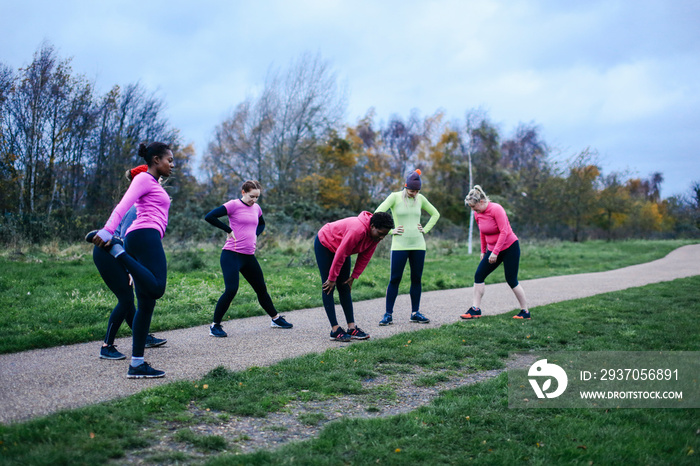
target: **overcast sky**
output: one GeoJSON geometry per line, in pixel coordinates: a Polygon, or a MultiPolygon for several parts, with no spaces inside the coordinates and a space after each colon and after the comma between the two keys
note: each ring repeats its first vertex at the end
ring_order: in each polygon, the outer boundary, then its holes
{"type": "Polygon", "coordinates": [[[563,159],[590,147],[598,151],[603,172],[619,171],[645,178],[657,170],[664,174],[663,196],[688,192],[693,181],[700,181],[700,0],[513,0],[395,1],[335,0],[197,0],[0,0],[0,61],[15,69],[28,64],[43,40],[53,45],[61,58],[73,58],[73,71],[94,80],[99,91],[139,81],[166,102],[169,121],[181,131],[184,142],[193,142],[199,155],[204,151],[214,129],[245,97],[256,94],[271,67],[284,69],[304,52],[318,53],[329,62],[348,91],[347,123],[353,124],[373,107],[379,122],[395,114],[405,118],[415,108],[424,116],[443,110],[448,119],[463,119],[466,111],[482,107],[508,137],[520,122],[537,124],[557,157],[563,159]]]}

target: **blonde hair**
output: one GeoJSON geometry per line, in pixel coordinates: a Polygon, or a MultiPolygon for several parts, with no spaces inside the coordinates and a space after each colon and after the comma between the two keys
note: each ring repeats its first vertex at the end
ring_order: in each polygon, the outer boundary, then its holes
{"type": "Polygon", "coordinates": [[[465,198],[465,206],[472,207],[482,201],[490,202],[490,200],[483,190],[480,185],[475,185],[469,192],[465,198]]]}

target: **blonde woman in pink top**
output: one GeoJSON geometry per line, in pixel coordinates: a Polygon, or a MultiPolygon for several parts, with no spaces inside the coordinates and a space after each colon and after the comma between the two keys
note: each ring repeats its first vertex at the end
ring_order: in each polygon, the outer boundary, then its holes
{"type": "Polygon", "coordinates": [[[481,249],[481,260],[475,273],[473,299],[473,305],[466,313],[461,315],[461,319],[471,319],[481,317],[481,301],[485,291],[485,278],[503,262],[506,281],[518,300],[521,310],[514,318],[527,320],[531,319],[527,305],[525,293],[518,281],[518,273],[520,257],[520,251],[518,237],[512,231],[506,212],[501,205],[491,201],[479,185],[475,185],[465,198],[465,205],[471,208],[480,231],[481,249]]]}

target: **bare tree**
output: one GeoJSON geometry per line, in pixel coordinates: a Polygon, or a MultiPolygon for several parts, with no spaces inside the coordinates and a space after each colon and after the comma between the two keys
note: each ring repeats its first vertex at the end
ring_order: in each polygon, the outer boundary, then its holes
{"type": "Polygon", "coordinates": [[[108,209],[121,197],[123,172],[130,167],[144,162],[137,155],[138,143],[145,141],[159,141],[174,145],[178,139],[178,132],[170,127],[167,119],[164,115],[164,102],[137,83],[128,85],[123,89],[117,85],[104,96],[99,106],[96,119],[98,124],[95,134],[93,155],[87,168],[91,179],[88,189],[88,204],[92,210],[108,209]]]}
{"type": "Polygon", "coordinates": [[[340,124],[345,110],[346,100],[337,83],[337,79],[328,62],[318,56],[305,53],[292,63],[286,71],[274,70],[269,72],[263,90],[257,98],[249,99],[238,106],[231,117],[218,126],[205,158],[206,169],[214,179],[218,170],[224,169],[240,178],[258,178],[278,202],[284,203],[289,196],[282,196],[282,190],[290,190],[294,180],[313,171],[318,163],[318,146],[321,139],[340,124]]]}
{"type": "Polygon", "coordinates": [[[410,115],[405,121],[397,115],[392,116],[387,125],[387,127],[381,130],[381,147],[389,156],[392,172],[400,178],[406,175],[411,170],[418,165],[418,149],[425,138],[425,134],[422,122],[416,110],[413,110],[410,115]]]}

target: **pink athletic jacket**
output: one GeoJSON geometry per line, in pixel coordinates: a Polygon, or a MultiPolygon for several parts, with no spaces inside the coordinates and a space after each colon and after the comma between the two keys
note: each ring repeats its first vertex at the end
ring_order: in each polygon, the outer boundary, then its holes
{"type": "Polygon", "coordinates": [[[336,281],[343,264],[348,256],[358,254],[356,262],[351,277],[357,279],[367,266],[378,244],[370,235],[370,220],[373,214],[364,210],[359,216],[346,218],[333,222],[325,224],[318,233],[318,237],[321,244],[335,254],[327,280],[336,281]]]}
{"type": "Polygon", "coordinates": [[[151,228],[159,231],[162,239],[167,228],[169,208],[171,203],[170,198],[164,189],[150,173],[146,172],[138,174],[134,177],[127,191],[113,211],[104,228],[113,235],[123,217],[133,204],[137,207],[137,218],[127,230],[125,235],[134,230],[151,228]]]}
{"type": "Polygon", "coordinates": [[[246,205],[241,199],[234,199],[223,204],[227,211],[229,220],[229,225],[233,232],[235,239],[229,237],[222,249],[228,250],[242,254],[251,255],[255,254],[257,237],[256,233],[259,222],[259,219],[262,215],[262,211],[259,205],[255,203],[251,206],[246,205]]]}
{"type": "Polygon", "coordinates": [[[480,213],[473,213],[480,231],[481,248],[481,252],[485,253],[488,249],[492,254],[497,255],[502,251],[511,246],[518,238],[513,232],[505,211],[501,205],[490,201],[484,212],[480,213]]]}

